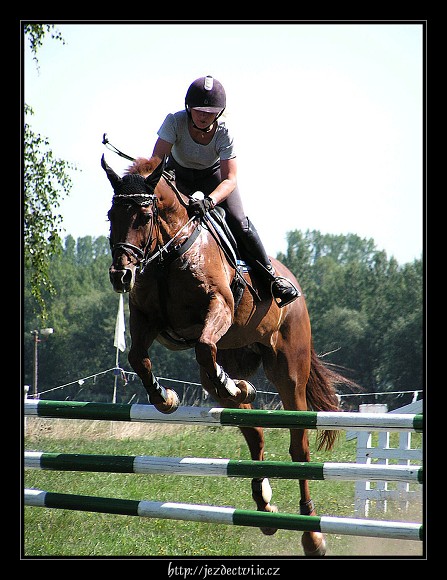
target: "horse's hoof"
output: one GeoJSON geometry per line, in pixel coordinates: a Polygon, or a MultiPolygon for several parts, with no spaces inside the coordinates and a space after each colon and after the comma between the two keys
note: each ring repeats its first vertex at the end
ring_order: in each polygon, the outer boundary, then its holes
{"type": "MultiPolygon", "coordinates": [[[[268,536],[273,535],[277,532],[277,528],[265,527],[261,527],[260,529],[263,534],[268,536]]],[[[279,512],[277,506],[268,504],[269,505],[266,505],[264,510],[261,510],[268,512],[275,513],[279,512]]]]}
{"type": "Polygon", "coordinates": [[[155,408],[162,413],[166,414],[170,414],[176,411],[180,405],[180,401],[178,396],[176,392],[170,389],[166,389],[166,394],[167,392],[168,397],[167,401],[160,403],[153,404],[155,408]]]}
{"type": "Polygon", "coordinates": [[[253,384],[248,381],[244,380],[235,380],[236,386],[241,390],[241,394],[246,397],[238,402],[246,404],[253,402],[256,398],[257,392],[253,384]]]}
{"type": "Polygon", "coordinates": [[[301,541],[305,556],[310,557],[321,557],[325,556],[327,548],[325,539],[323,534],[319,532],[304,532],[301,541]]]}

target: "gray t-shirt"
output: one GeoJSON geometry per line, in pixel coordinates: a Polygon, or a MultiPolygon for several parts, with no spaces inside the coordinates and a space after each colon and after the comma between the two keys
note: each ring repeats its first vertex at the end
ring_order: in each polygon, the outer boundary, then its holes
{"type": "Polygon", "coordinates": [[[175,113],[168,114],[158,132],[158,136],[169,143],[173,144],[172,150],[172,154],[176,161],[183,167],[202,170],[210,167],[216,163],[219,159],[226,160],[236,157],[233,146],[233,140],[228,131],[224,122],[218,121],[218,125],[215,133],[211,141],[208,145],[204,145],[196,143],[189,134],[188,125],[188,113],[184,110],[175,113]]]}

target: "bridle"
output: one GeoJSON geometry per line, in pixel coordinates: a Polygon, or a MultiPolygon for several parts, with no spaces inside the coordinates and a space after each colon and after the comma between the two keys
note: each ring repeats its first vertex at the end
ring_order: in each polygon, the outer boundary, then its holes
{"type": "MultiPolygon", "coordinates": [[[[137,194],[115,194],[112,199],[112,205],[119,204],[126,205],[131,204],[141,207],[155,206],[151,218],[151,227],[146,244],[143,249],[127,242],[121,242],[111,245],[111,249],[113,260],[118,250],[122,250],[129,258],[135,259],[135,265],[142,274],[145,268],[151,263],[158,259],[158,265],[164,266],[173,261],[187,251],[197,238],[201,230],[199,219],[195,216],[191,217],[170,239],[167,243],[159,247],[153,254],[151,249],[157,237],[154,233],[155,228],[160,229],[158,205],[158,199],[156,195],[147,193],[145,194],[139,193],[137,194]],[[196,226],[190,236],[180,244],[170,247],[186,227],[195,220],[196,226]]],[[[163,176],[178,195],[178,191],[173,184],[171,180],[163,175],[163,176]]]]}
{"type": "MultiPolygon", "coordinates": [[[[122,250],[130,259],[135,260],[134,267],[138,269],[141,275],[147,266],[156,260],[159,271],[164,269],[170,264],[185,253],[194,243],[202,231],[201,220],[198,216],[192,216],[171,238],[167,243],[158,247],[157,251],[151,252],[151,247],[158,237],[152,235],[156,224],[160,231],[158,204],[158,197],[153,193],[140,193],[136,194],[117,194],[113,196],[112,204],[126,201],[141,207],[154,205],[154,210],[152,214],[152,226],[144,250],[128,242],[119,242],[111,246],[113,260],[118,250],[122,250]],[[182,242],[176,245],[172,245],[177,238],[192,222],[195,222],[195,227],[189,236],[182,242]]],[[[250,283],[245,280],[237,265],[228,253],[217,235],[213,232],[213,228],[207,228],[210,233],[227,258],[228,262],[233,268],[236,276],[243,284],[248,286],[255,297],[260,300],[259,295],[250,283]]],[[[168,171],[163,171],[162,176],[176,195],[178,200],[184,207],[188,207],[175,184],[175,178],[168,171]]],[[[121,151],[109,142],[107,134],[103,134],[103,144],[118,155],[131,161],[136,159],[121,151]]],[[[208,221],[207,215],[203,220],[208,221]]]]}
{"type": "Polygon", "coordinates": [[[136,266],[140,266],[141,263],[145,258],[153,243],[154,239],[153,234],[155,223],[158,223],[158,217],[157,198],[155,194],[143,193],[136,194],[114,194],[112,201],[112,206],[117,205],[135,205],[138,207],[147,207],[152,205],[155,207],[151,217],[151,227],[147,241],[143,249],[133,244],[126,242],[121,242],[111,245],[111,249],[113,260],[115,255],[118,250],[123,250],[126,255],[130,258],[134,258],[136,266]]]}
{"type": "MultiPolygon", "coordinates": [[[[200,220],[197,216],[191,217],[174,235],[167,243],[159,247],[157,251],[150,255],[152,245],[157,238],[152,234],[156,225],[160,229],[158,206],[158,199],[155,193],[139,193],[137,194],[115,194],[112,199],[112,205],[129,202],[140,207],[154,206],[151,229],[147,241],[143,250],[135,245],[125,242],[121,242],[111,245],[112,258],[114,258],[116,251],[123,250],[129,258],[133,258],[136,262],[135,265],[142,273],[147,266],[157,259],[159,266],[166,266],[187,251],[196,240],[201,231],[200,220]],[[195,222],[195,228],[189,237],[181,243],[170,248],[174,241],[191,222],[195,222]]],[[[169,172],[163,171],[162,176],[173,191],[182,205],[187,207],[180,193],[175,184],[173,176],[169,172]]],[[[136,159],[124,153],[110,143],[106,133],[104,133],[102,142],[106,147],[122,157],[134,162],[136,159]]]]}

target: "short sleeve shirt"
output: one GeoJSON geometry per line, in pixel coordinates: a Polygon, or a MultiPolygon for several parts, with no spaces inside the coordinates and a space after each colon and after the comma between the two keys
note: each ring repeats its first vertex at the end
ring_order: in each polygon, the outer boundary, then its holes
{"type": "Polygon", "coordinates": [[[197,144],[190,135],[188,128],[188,113],[184,110],[175,113],[168,114],[158,132],[158,136],[165,141],[172,144],[172,155],[179,164],[187,168],[203,170],[210,167],[220,160],[227,160],[236,157],[233,145],[233,140],[228,131],[223,121],[218,121],[218,125],[215,133],[211,141],[208,145],[197,144]]]}

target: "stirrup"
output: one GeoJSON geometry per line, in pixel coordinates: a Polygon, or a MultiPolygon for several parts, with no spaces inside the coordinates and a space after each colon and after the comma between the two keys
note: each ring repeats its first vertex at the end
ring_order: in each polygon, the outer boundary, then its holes
{"type": "Polygon", "coordinates": [[[274,299],[279,308],[281,308],[289,304],[302,295],[301,293],[287,277],[277,276],[271,283],[271,292],[274,299]],[[288,288],[280,289],[281,282],[285,282],[288,288]],[[280,285],[276,286],[278,292],[275,292],[275,286],[280,280],[280,285]],[[288,293],[286,294],[282,291],[284,290],[288,293]]]}

